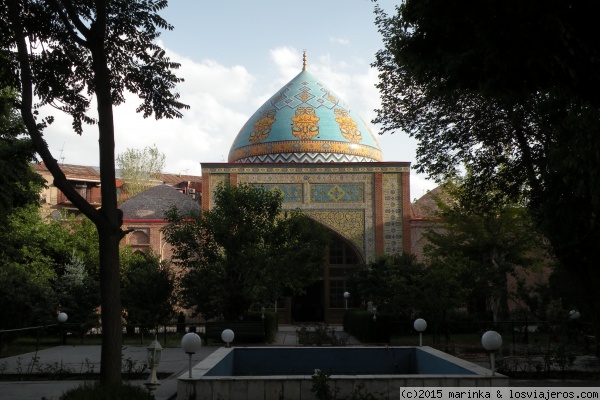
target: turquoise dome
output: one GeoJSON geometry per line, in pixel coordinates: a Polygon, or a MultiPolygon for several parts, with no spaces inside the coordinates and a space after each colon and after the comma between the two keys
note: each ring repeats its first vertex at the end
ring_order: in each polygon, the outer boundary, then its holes
{"type": "Polygon", "coordinates": [[[373,134],[361,118],[352,112],[350,108],[334,93],[304,68],[300,73],[259,108],[242,127],[231,147],[228,158],[229,163],[309,163],[332,162],[382,162],[381,150],[373,134]]]}

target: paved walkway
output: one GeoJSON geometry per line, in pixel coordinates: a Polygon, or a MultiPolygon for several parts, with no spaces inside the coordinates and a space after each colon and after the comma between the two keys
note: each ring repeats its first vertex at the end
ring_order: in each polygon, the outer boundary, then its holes
{"type": "MultiPolygon", "coordinates": [[[[29,353],[14,357],[0,359],[0,374],[36,372],[38,367],[43,368],[51,367],[54,372],[59,368],[82,373],[89,372],[99,372],[100,366],[100,346],[72,346],[66,345],[43,350],[37,353],[29,353]],[[37,356],[37,363],[32,366],[32,360],[37,356]]],[[[66,391],[73,387],[81,385],[83,381],[20,381],[12,382],[0,381],[0,399],[21,400],[57,400],[66,391]]],[[[177,389],[177,377],[186,372],[189,367],[189,357],[179,348],[164,348],[157,372],[167,372],[172,374],[167,378],[161,380],[161,385],[156,389],[155,396],[157,400],[166,400],[175,396],[177,389]]],[[[123,361],[131,363],[133,371],[146,360],[146,346],[123,346],[123,361]]],[[[269,345],[276,346],[296,346],[298,343],[295,326],[280,326],[275,342],[269,345]]],[[[192,365],[196,365],[219,347],[217,346],[203,346],[200,351],[192,356],[192,365]]],[[[349,344],[360,344],[359,340],[349,337],[349,344]]],[[[144,380],[131,382],[137,385],[144,385],[144,380]]],[[[341,335],[345,335],[341,327],[337,327],[341,335]]]]}

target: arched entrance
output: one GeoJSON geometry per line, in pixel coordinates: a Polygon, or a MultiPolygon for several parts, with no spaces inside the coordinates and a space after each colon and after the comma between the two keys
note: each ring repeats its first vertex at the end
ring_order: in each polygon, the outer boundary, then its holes
{"type": "MultiPolygon", "coordinates": [[[[351,245],[338,235],[333,234],[332,243],[326,248],[326,262],[319,280],[306,288],[304,295],[296,296],[291,299],[291,322],[298,323],[324,322],[337,324],[342,322],[343,315],[346,305],[343,295],[345,291],[349,291],[348,280],[362,261],[356,250],[351,245]]],[[[354,308],[358,303],[358,296],[351,296],[348,302],[348,308],[354,308]]]]}

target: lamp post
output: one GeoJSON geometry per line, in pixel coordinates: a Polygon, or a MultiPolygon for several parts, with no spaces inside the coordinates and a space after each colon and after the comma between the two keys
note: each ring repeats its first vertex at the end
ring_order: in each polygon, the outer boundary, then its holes
{"type": "Polygon", "coordinates": [[[150,393],[153,393],[160,384],[161,384],[157,377],[157,368],[161,358],[163,348],[162,347],[156,339],[151,343],[147,349],[147,357],[148,363],[151,369],[150,375],[148,381],[144,384],[150,393]]]}
{"type": "Polygon", "coordinates": [[[423,319],[419,318],[415,320],[413,325],[415,330],[419,332],[419,346],[422,346],[422,335],[423,331],[425,331],[427,327],[427,322],[423,319]]]}
{"type": "Polygon", "coordinates": [[[65,313],[61,311],[56,317],[60,327],[60,344],[63,345],[65,344],[64,329],[63,331],[64,326],[63,325],[68,319],[68,315],[65,313]]]}
{"type": "Polygon", "coordinates": [[[222,331],[221,337],[224,342],[226,342],[226,347],[230,347],[230,343],[234,340],[235,335],[233,331],[230,329],[226,329],[222,331]]]}
{"type": "Polygon", "coordinates": [[[371,310],[372,312],[373,318],[372,316],[373,324],[373,338],[374,342],[377,342],[377,328],[376,324],[377,316],[377,307],[373,306],[372,306],[371,310]]]}
{"type": "Polygon", "coordinates": [[[189,355],[189,378],[192,378],[192,355],[199,351],[201,347],[201,340],[200,336],[195,333],[191,332],[184,335],[181,341],[181,346],[185,353],[189,355]]]}
{"type": "Polygon", "coordinates": [[[578,310],[574,309],[569,312],[569,322],[567,331],[568,333],[568,339],[572,341],[574,334],[575,336],[578,330],[578,325],[580,316],[580,312],[578,310]]]}
{"type": "Polygon", "coordinates": [[[484,349],[490,353],[490,359],[492,375],[493,377],[495,374],[495,352],[499,350],[502,344],[502,338],[500,334],[495,331],[488,331],[483,334],[481,341],[484,349]]]}
{"type": "Polygon", "coordinates": [[[345,308],[347,311],[348,307],[348,300],[350,297],[350,293],[346,291],[346,292],[343,293],[343,296],[345,300],[345,308]]]}

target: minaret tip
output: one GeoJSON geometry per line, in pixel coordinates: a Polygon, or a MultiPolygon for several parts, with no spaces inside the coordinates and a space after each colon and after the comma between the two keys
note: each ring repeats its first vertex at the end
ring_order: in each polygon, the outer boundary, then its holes
{"type": "Polygon", "coordinates": [[[306,69],[306,50],[303,50],[303,66],[302,70],[305,71],[306,69]]]}

